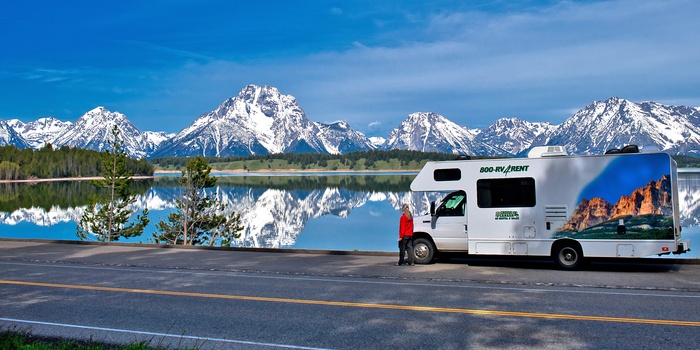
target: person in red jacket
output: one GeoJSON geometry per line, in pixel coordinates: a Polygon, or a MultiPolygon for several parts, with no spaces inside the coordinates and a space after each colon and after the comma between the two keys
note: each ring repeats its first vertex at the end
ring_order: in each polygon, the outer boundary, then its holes
{"type": "Polygon", "coordinates": [[[403,213],[400,219],[399,230],[399,239],[398,237],[400,251],[399,256],[399,262],[395,265],[400,266],[404,265],[404,252],[408,249],[408,257],[409,263],[412,267],[414,265],[413,240],[413,232],[414,226],[413,221],[413,217],[410,211],[408,204],[402,204],[402,211],[403,213]]]}

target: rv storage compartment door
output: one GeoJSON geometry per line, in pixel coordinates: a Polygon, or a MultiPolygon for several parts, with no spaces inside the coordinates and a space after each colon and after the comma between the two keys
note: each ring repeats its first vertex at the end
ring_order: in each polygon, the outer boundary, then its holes
{"type": "Polygon", "coordinates": [[[630,244],[618,244],[617,247],[617,256],[620,257],[634,257],[634,245],[630,244]]]}

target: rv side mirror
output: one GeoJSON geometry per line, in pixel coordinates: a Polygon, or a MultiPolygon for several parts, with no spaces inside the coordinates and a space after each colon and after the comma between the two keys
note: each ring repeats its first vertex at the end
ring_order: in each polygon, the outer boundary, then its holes
{"type": "Polygon", "coordinates": [[[431,216],[434,216],[435,214],[435,202],[433,201],[431,201],[430,206],[430,212],[431,216]]]}

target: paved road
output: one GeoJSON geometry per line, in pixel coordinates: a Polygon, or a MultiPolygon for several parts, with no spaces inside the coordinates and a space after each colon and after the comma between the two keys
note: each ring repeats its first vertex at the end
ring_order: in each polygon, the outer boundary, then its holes
{"type": "Polygon", "coordinates": [[[199,346],[203,349],[254,348],[414,349],[423,348],[450,349],[569,349],[695,349],[700,339],[700,264],[661,264],[640,260],[622,263],[597,262],[580,271],[559,271],[549,262],[533,260],[483,259],[455,259],[430,265],[410,267],[393,267],[397,254],[280,253],[216,249],[180,249],[133,245],[97,245],[0,240],[0,328],[28,329],[34,334],[114,342],[150,341],[152,345],[199,346]]]}

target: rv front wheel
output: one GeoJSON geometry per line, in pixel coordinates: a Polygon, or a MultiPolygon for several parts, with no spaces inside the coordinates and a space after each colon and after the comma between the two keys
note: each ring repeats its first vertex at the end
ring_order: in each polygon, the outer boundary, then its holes
{"type": "Polygon", "coordinates": [[[565,269],[570,270],[578,268],[582,264],[583,258],[583,254],[580,247],[574,243],[565,242],[558,244],[554,251],[553,255],[557,263],[561,268],[565,269]]]}
{"type": "Polygon", "coordinates": [[[418,239],[414,240],[414,250],[415,262],[421,264],[427,264],[431,262],[433,258],[435,252],[435,248],[431,241],[422,237],[418,239]]]}

